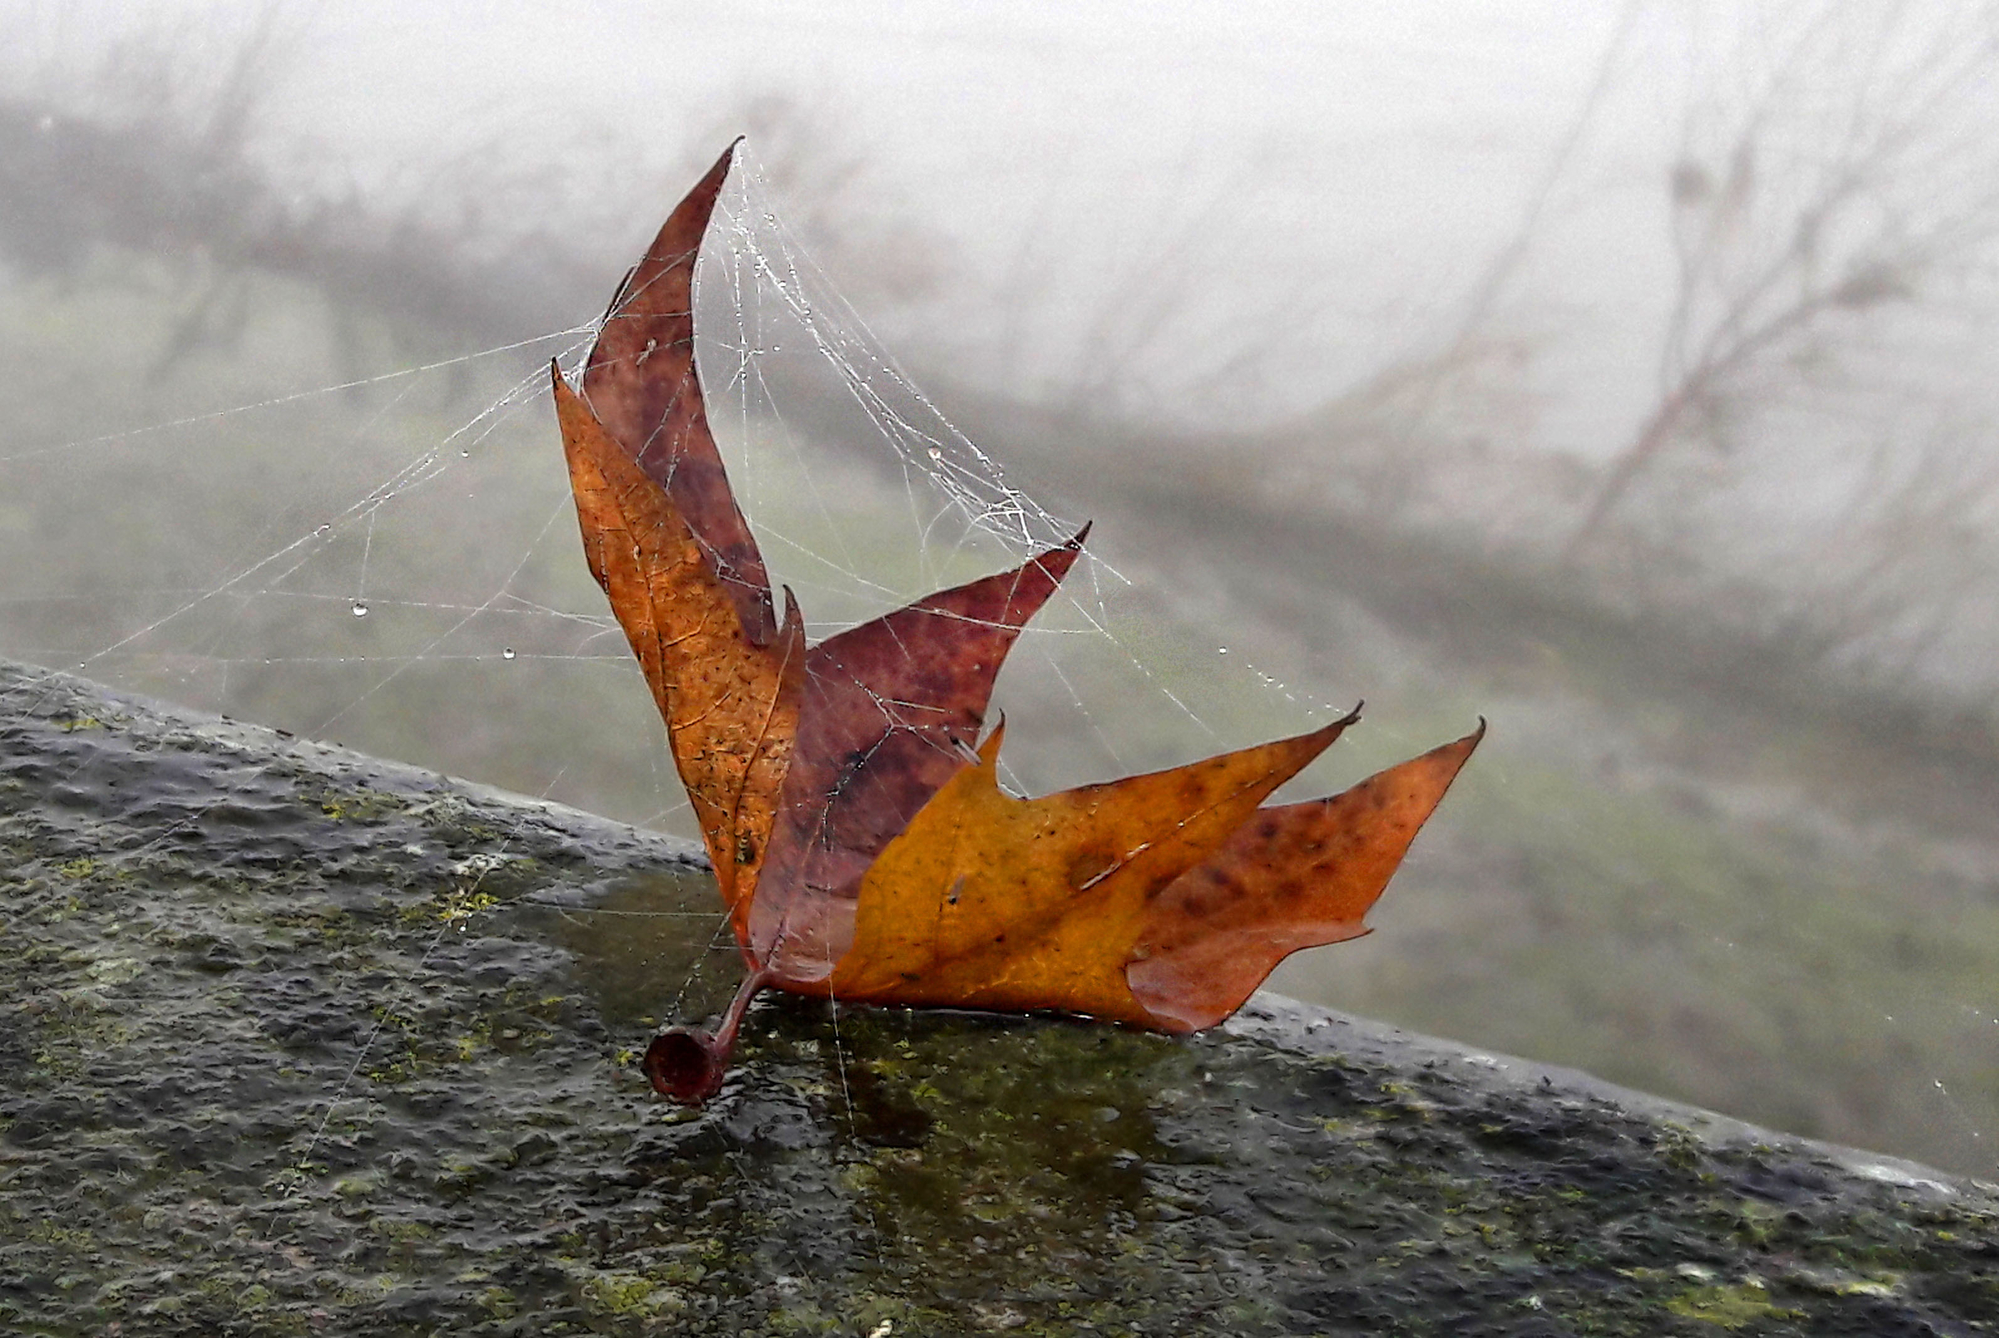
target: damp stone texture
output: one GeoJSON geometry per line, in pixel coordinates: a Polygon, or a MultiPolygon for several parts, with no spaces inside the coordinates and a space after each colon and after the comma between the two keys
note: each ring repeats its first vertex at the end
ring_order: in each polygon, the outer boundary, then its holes
{"type": "Polygon", "coordinates": [[[1223,1029],[1181,1040],[1073,1020],[855,1008],[769,996],[753,1010],[728,1086],[699,1111],[659,1101],[634,1064],[656,1026],[719,1008],[739,970],[700,857],[688,845],[586,814],[132,698],[44,669],[0,664],[0,1333],[64,1335],[1171,1335],[1890,1335],[1999,1333],[1999,1201],[1992,1186],[1758,1130],[1550,1069],[1263,996],[1223,1029]]]}

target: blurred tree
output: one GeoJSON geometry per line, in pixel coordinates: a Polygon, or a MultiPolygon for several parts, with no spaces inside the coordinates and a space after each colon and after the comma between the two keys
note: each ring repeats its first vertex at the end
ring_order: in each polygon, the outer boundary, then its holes
{"type": "Polygon", "coordinates": [[[1657,398],[1601,478],[1567,547],[1572,561],[1604,539],[1612,517],[1664,458],[1693,447],[1742,452],[1754,444],[1742,427],[1774,395],[1776,382],[1839,384],[1843,354],[1865,349],[1893,311],[1958,302],[1974,272],[1990,265],[1999,231],[1999,140],[1992,135],[1994,32],[1990,7],[1823,0],[1813,4],[1753,8],[1737,17],[1722,77],[1698,80],[1683,122],[1681,147],[1665,181],[1676,279],[1661,338],[1657,398]]]}
{"type": "Polygon", "coordinates": [[[362,376],[366,333],[388,315],[401,340],[417,334],[424,347],[397,349],[403,360],[478,341],[502,343],[577,324],[595,314],[612,280],[594,256],[629,248],[599,243],[644,218],[732,139],[746,135],[764,187],[785,199],[786,228],[840,271],[844,283],[889,308],[921,298],[943,273],[939,244],[867,170],[868,154],[839,139],[835,109],[754,90],[741,90],[694,132],[658,146],[613,133],[566,137],[552,155],[502,131],[411,164],[403,177],[363,184],[321,148],[272,142],[270,102],[304,47],[296,12],[266,3],[250,11],[233,33],[196,32],[163,22],[0,95],[0,261],[22,276],[73,280],[104,247],[170,262],[183,289],[180,313],[152,368],[157,382],[201,348],[234,347],[258,274],[302,281],[318,290],[348,378],[362,376]]]}

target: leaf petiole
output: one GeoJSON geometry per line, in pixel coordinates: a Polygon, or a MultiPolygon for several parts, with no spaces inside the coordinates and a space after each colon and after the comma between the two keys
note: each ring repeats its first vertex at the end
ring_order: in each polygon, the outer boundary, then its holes
{"type": "Polygon", "coordinates": [[[740,1025],[751,1000],[772,982],[769,971],[760,968],[746,977],[713,1033],[696,1028],[674,1027],[657,1035],[647,1049],[642,1066],[657,1092],[682,1104],[701,1105],[720,1091],[740,1025]]]}

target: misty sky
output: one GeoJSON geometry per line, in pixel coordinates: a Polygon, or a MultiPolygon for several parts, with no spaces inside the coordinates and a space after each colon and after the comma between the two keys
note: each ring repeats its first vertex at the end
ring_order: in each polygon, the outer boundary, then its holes
{"type": "MultiPolygon", "coordinates": [[[[1562,268],[1591,274],[1589,300],[1641,300],[1663,266],[1658,120],[1678,99],[1688,34],[1677,20],[1646,12],[1624,29],[1617,0],[1518,3],[1460,0],[1413,9],[1309,0],[1027,7],[772,0],[723,6],[486,5],[472,24],[460,5],[366,2],[278,7],[288,59],[269,100],[264,149],[295,168],[302,160],[373,190],[421,179],[425,165],[502,144],[532,163],[621,143],[651,153],[661,201],[685,184],[663,179],[696,134],[752,95],[783,94],[821,117],[830,146],[863,156],[873,182],[941,239],[950,265],[980,291],[1028,286],[1030,318],[1008,327],[1021,371],[1059,379],[1082,324],[1109,305],[1134,303],[1161,281],[1182,284],[1185,331],[1161,351],[1165,363],[1218,343],[1260,343],[1264,383],[1230,411],[1271,416],[1310,405],[1355,376],[1447,335],[1469,291],[1515,224],[1582,105],[1616,33],[1618,91],[1594,117],[1558,198],[1588,203],[1557,242],[1562,268]]],[[[170,30],[180,46],[228,57],[262,5],[28,2],[14,23],[15,58],[47,78],[122,31],[170,30]]],[[[1614,429],[1620,405],[1645,393],[1642,355],[1609,332],[1580,352],[1605,392],[1549,426],[1551,443],[1583,451],[1614,429]]]]}
{"type": "MultiPolygon", "coordinates": [[[[272,16],[279,75],[261,103],[257,146],[276,174],[317,192],[394,201],[471,162],[530,180],[549,163],[610,185],[594,220],[630,230],[578,244],[580,254],[624,254],[737,128],[735,114],[760,97],[788,99],[808,121],[807,159],[861,164],[858,192],[915,229],[942,279],[910,321],[861,308],[913,362],[974,385],[1010,381],[1023,396],[1063,395],[1084,368],[1117,362],[1137,389],[1106,415],[1259,427],[1323,404],[1375,373],[1447,347],[1514,236],[1532,233],[1497,286],[1483,333],[1520,344],[1516,390],[1536,400],[1531,446],[1601,459],[1623,446],[1661,390],[1660,341],[1674,287],[1672,173],[1683,152],[1717,178],[1728,170],[1726,137],[1768,80],[1784,82],[1762,147],[1795,160],[1800,181],[1878,93],[1896,97],[1910,67],[1891,58],[1944,32],[1947,51],[1984,29],[1956,3],[1824,10],[1839,20],[1802,70],[1785,68],[1786,53],[1819,8],[1779,3],[1640,4],[1637,0],[1451,0],[1417,7],[1288,0],[1025,6],[794,0],[677,6],[493,4],[477,12],[432,0],[216,4],[209,0],[13,0],[5,67],[58,87],[131,32],[192,61],[226,65],[262,16],[272,16]]],[[[1911,177],[1882,196],[1886,208],[1922,210],[1938,167],[1911,153],[1911,177]]],[[[835,283],[864,292],[863,253],[831,267],[835,283]]],[[[538,226],[564,226],[566,204],[551,190],[538,226]]],[[[792,218],[827,206],[818,196],[774,203],[792,218]]],[[[1999,87],[1973,97],[1999,117],[1999,87]]]]}

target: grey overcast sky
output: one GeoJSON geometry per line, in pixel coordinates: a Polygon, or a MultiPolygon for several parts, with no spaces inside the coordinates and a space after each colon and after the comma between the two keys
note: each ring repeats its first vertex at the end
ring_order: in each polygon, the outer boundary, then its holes
{"type": "MultiPolygon", "coordinates": [[[[1218,233],[1179,277],[1199,303],[1280,322],[1303,301],[1313,318],[1276,336],[1277,411],[1310,404],[1350,378],[1439,337],[1516,219],[1577,114],[1627,9],[1621,0],[1453,0],[1416,7],[1298,0],[1185,0],[1178,4],[1000,5],[774,0],[718,5],[455,5],[418,0],[278,6],[291,55],[266,109],[264,144],[277,160],[330,163],[368,188],[410,179],[474,146],[509,144],[529,162],[615,138],[656,150],[662,200],[681,188],[665,174],[694,134],[751,95],[785,94],[824,118],[830,143],[866,156],[870,177],[945,241],[950,260],[971,283],[993,284],[1026,258],[1038,282],[1024,343],[1058,364],[1076,324],[1146,279],[1132,271],[1197,228],[1218,233]]],[[[1642,295],[1659,271],[1660,118],[1678,108],[1691,31],[1675,16],[1646,10],[1620,34],[1618,92],[1594,117],[1567,190],[1590,201],[1584,226],[1560,238],[1571,271],[1589,271],[1588,305],[1642,295]]],[[[171,31],[184,49],[226,57],[264,7],[256,4],[15,1],[13,59],[48,78],[125,32],[171,31]]],[[[1551,427],[1553,443],[1579,450],[1610,430],[1615,404],[1647,393],[1629,369],[1644,360],[1611,341],[1576,354],[1601,359],[1606,396],[1551,427]]]]}

